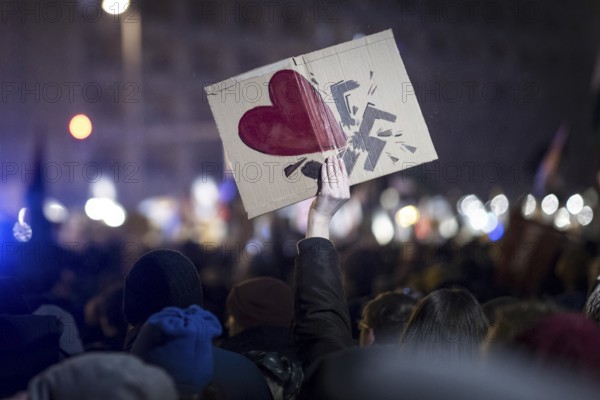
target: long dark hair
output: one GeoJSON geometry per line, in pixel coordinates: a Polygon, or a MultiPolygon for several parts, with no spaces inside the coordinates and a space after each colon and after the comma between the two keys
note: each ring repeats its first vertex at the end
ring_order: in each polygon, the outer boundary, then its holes
{"type": "Polygon", "coordinates": [[[442,289],[432,292],[418,303],[408,322],[401,339],[402,348],[414,355],[423,355],[440,359],[462,359],[474,357],[478,354],[480,344],[484,338],[488,327],[488,321],[480,305],[471,293],[464,289],[456,288],[452,289],[442,289]]]}

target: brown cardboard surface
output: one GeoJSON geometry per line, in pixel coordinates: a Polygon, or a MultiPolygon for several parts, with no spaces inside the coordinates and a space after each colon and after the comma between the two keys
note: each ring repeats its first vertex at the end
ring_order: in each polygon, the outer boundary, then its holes
{"type": "Polygon", "coordinates": [[[249,219],[314,196],[318,190],[314,172],[327,156],[338,154],[344,158],[352,185],[437,159],[437,155],[398,50],[391,29],[379,33],[265,66],[205,88],[212,112],[249,219]]]}

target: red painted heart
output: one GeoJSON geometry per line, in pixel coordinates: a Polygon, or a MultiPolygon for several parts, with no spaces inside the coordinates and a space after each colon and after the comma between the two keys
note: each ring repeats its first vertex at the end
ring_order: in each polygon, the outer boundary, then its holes
{"type": "Polygon", "coordinates": [[[279,156],[296,156],[340,148],[346,145],[346,136],[329,108],[324,102],[320,95],[303,76],[292,70],[281,70],[274,74],[269,82],[269,95],[273,106],[260,106],[247,111],[240,120],[238,126],[240,139],[249,147],[262,153],[279,156]]]}

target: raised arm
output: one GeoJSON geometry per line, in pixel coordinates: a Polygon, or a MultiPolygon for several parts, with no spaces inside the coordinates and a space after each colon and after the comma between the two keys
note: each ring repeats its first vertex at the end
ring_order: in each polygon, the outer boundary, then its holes
{"type": "Polygon", "coordinates": [[[309,211],[306,238],[298,243],[299,254],[296,260],[294,283],[295,301],[295,333],[301,359],[306,369],[324,355],[355,346],[351,332],[350,319],[342,283],[338,251],[329,239],[329,225],[335,213],[349,198],[349,186],[347,173],[343,161],[336,158],[328,158],[322,167],[321,173],[320,190],[309,211]]]}

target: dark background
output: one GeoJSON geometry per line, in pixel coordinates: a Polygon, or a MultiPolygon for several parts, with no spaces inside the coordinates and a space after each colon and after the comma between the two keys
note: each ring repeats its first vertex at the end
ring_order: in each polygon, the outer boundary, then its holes
{"type": "Polygon", "coordinates": [[[0,101],[0,160],[3,166],[0,184],[0,212],[14,218],[23,204],[23,192],[32,167],[34,132],[45,133],[45,162],[60,166],[60,175],[48,169],[47,192],[71,208],[82,208],[98,169],[116,183],[119,201],[130,209],[146,197],[165,194],[184,196],[194,178],[203,174],[203,162],[224,164],[221,146],[203,90],[204,86],[281,59],[347,41],[360,34],[370,34],[392,27],[440,160],[410,173],[431,193],[472,192],[485,199],[493,188],[503,190],[512,200],[531,190],[533,176],[557,129],[564,123],[570,131],[551,190],[566,196],[594,185],[598,164],[598,128],[593,125],[600,77],[593,74],[598,53],[600,5],[597,1],[357,1],[286,1],[279,3],[264,1],[137,1],[120,18],[103,13],[98,1],[2,1],[0,20],[0,77],[3,86],[0,101]],[[72,138],[67,131],[68,120],[77,113],[87,113],[95,126],[91,137],[81,142],[72,138]],[[140,27],[139,58],[121,43],[126,23],[140,27]]]}

